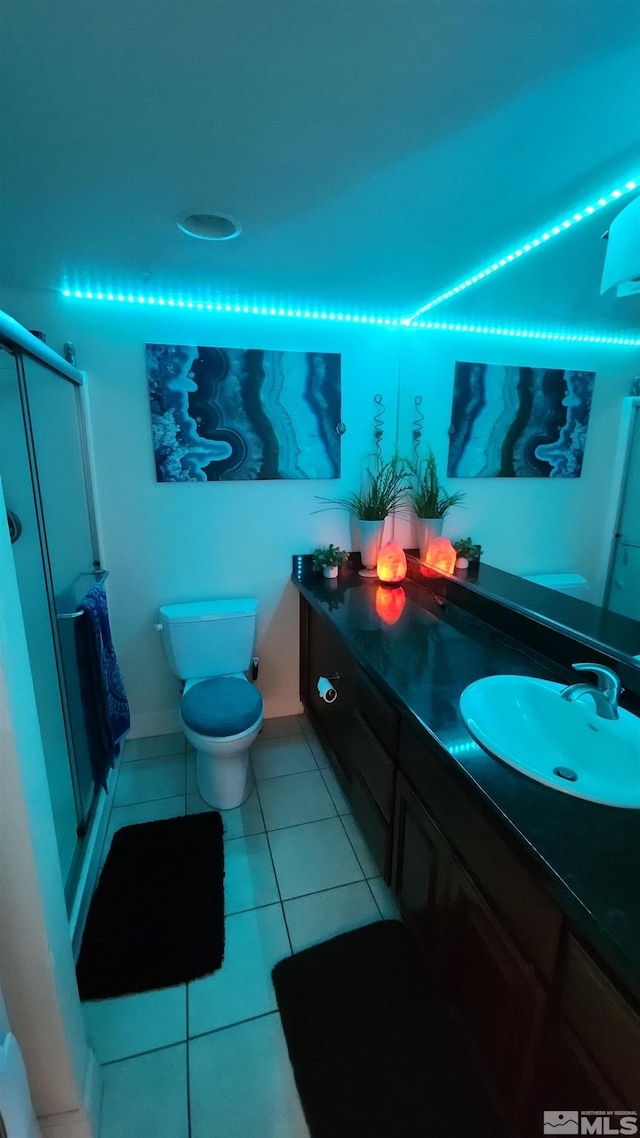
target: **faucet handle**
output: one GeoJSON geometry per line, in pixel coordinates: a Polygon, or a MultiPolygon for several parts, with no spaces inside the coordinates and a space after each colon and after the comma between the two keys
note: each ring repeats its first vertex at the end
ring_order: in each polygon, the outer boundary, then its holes
{"type": "Polygon", "coordinates": [[[589,663],[575,663],[571,666],[577,671],[586,671],[594,673],[597,678],[598,688],[613,705],[617,704],[619,697],[623,690],[620,680],[616,673],[608,667],[589,663]]]}

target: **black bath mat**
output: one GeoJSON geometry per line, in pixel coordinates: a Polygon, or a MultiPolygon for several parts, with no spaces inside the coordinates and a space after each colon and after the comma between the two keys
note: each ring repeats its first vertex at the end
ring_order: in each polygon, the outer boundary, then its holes
{"type": "Polygon", "coordinates": [[[463,1138],[495,1138],[501,1131],[461,1051],[446,1013],[428,986],[407,930],[397,921],[383,921],[355,930],[278,962],[272,974],[279,1008],[298,1090],[312,1138],[463,1138]]]}
{"type": "Polygon", "coordinates": [[[213,972],[221,967],[224,951],[223,823],[218,812],[208,812],[124,827],[116,832],[89,910],[76,971],[81,999],[87,1000],[107,998],[178,985],[213,972]]]}

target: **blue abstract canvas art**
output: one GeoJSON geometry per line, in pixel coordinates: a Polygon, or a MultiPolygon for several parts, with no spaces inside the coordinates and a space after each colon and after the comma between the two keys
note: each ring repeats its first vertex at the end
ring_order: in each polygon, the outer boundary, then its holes
{"type": "Polygon", "coordinates": [[[299,479],[332,479],[340,476],[340,436],[336,430],[341,418],[341,358],[339,354],[156,344],[145,345],[157,480],[161,482],[299,479]]]}
{"type": "Polygon", "coordinates": [[[508,366],[456,361],[447,473],[451,477],[579,477],[581,473],[595,377],[593,372],[508,366]]]}

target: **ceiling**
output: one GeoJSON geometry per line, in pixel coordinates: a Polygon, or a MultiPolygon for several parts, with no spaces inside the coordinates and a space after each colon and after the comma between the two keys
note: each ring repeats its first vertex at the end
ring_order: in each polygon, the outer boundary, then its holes
{"type": "MultiPolygon", "coordinates": [[[[1,284],[29,287],[131,290],[404,315],[640,171],[640,6],[636,0],[148,0],[5,0],[0,18],[1,284]],[[218,210],[236,216],[244,228],[239,238],[221,244],[193,240],[176,228],[176,217],[185,210],[218,210]]],[[[605,246],[600,236],[621,207],[617,202],[439,308],[439,317],[624,331],[640,324],[636,302],[598,294],[605,246]]]]}

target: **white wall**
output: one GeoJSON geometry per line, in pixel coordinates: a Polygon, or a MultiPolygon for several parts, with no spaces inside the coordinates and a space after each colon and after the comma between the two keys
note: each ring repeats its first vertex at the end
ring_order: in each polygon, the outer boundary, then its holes
{"type": "MultiPolygon", "coordinates": [[[[466,495],[464,507],[452,509],[445,522],[443,534],[453,540],[469,535],[482,545],[486,562],[514,573],[569,571],[582,573],[590,584],[592,601],[600,603],[605,561],[601,547],[613,491],[611,475],[622,401],[630,392],[632,378],[640,369],[640,353],[637,349],[534,341],[449,332],[412,330],[403,338],[400,364],[399,451],[412,454],[411,427],[415,417],[414,396],[423,395],[423,455],[430,443],[437,457],[439,473],[451,491],[462,489],[466,495]],[[455,360],[527,366],[591,370],[597,372],[582,473],[580,479],[446,479],[455,360]]],[[[405,544],[418,544],[405,524],[402,531],[405,544]]]]}
{"type": "MultiPolygon", "coordinates": [[[[596,600],[602,583],[602,559],[598,551],[610,496],[610,459],[615,446],[620,405],[640,367],[639,354],[632,349],[533,342],[450,333],[386,329],[152,309],[69,300],[53,294],[17,289],[0,295],[0,305],[27,327],[44,329],[49,345],[60,352],[65,339],[75,343],[79,366],[88,372],[104,563],[110,571],[109,588],[113,633],[131,705],[135,735],[177,729],[178,682],[166,664],[158,635],[152,627],[160,604],[209,596],[256,595],[259,601],[258,644],[261,688],[269,717],[298,712],[298,595],[290,581],[291,555],[330,541],[353,549],[348,517],[341,511],[318,512],[318,495],[344,496],[358,487],[363,460],[372,447],[373,394],[382,393],[386,407],[385,451],[394,450],[396,407],[399,411],[398,450],[410,456],[414,394],[423,395],[424,440],[434,446],[441,474],[445,475],[455,359],[590,369],[597,373],[583,472],[579,480],[464,479],[450,482],[466,491],[465,509],[452,510],[444,530],[452,539],[469,534],[483,545],[485,561],[515,572],[576,570],[588,577],[596,600]],[[155,477],[143,345],[148,341],[342,352],[343,418],[349,428],[343,439],[341,480],[329,481],[157,484],[155,477]]],[[[417,545],[409,523],[398,519],[389,528],[406,547],[417,545]]]]}
{"type": "Polygon", "coordinates": [[[78,366],[88,372],[89,390],[104,562],[110,573],[108,584],[113,634],[132,710],[134,733],[144,735],[177,729],[178,682],[166,664],[160,640],[153,627],[160,604],[204,597],[253,595],[259,599],[258,642],[261,687],[268,717],[298,712],[298,595],[290,580],[292,555],[329,542],[352,548],[348,515],[342,511],[319,511],[318,496],[341,497],[358,488],[363,459],[373,446],[373,395],[380,391],[387,406],[385,440],[389,454],[395,441],[399,331],[290,321],[111,306],[104,303],[76,302],[49,294],[16,290],[2,295],[2,307],[27,327],[45,329],[49,346],[59,351],[66,339],[76,345],[78,366]],[[342,352],[343,419],[348,427],[342,446],[341,480],[158,484],[155,475],[144,353],[145,341],[342,352]]]}

